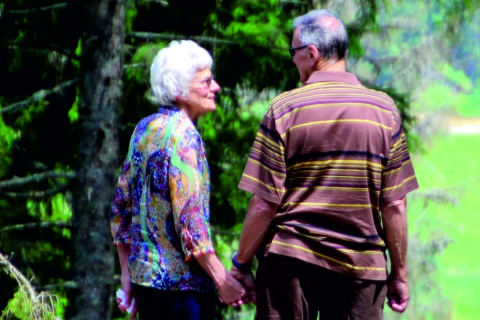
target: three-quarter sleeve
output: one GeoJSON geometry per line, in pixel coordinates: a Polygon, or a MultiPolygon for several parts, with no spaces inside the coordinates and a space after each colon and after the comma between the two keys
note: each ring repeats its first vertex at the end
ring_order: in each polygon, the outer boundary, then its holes
{"type": "Polygon", "coordinates": [[[169,172],[169,181],[173,215],[176,231],[179,236],[184,254],[187,261],[196,255],[214,252],[213,246],[210,239],[209,212],[209,173],[204,151],[203,144],[197,131],[193,128],[186,131],[186,134],[182,136],[172,136],[172,143],[171,166],[169,172]]]}
{"type": "Polygon", "coordinates": [[[115,245],[130,243],[129,227],[131,223],[132,216],[130,210],[130,200],[128,186],[128,179],[130,168],[130,163],[126,160],[122,168],[122,172],[119,178],[112,203],[112,209],[110,217],[110,226],[115,245]]]}
{"type": "Polygon", "coordinates": [[[133,152],[135,132],[131,138],[128,152],[123,164],[112,201],[110,219],[110,226],[114,244],[116,245],[130,243],[131,237],[129,230],[132,220],[130,191],[129,186],[129,182],[132,170],[131,157],[133,152]]]}

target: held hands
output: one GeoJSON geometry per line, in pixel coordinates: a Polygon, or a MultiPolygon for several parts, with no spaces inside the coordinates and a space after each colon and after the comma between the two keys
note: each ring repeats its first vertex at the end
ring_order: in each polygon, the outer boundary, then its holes
{"type": "Polygon", "coordinates": [[[255,281],[254,274],[250,271],[242,271],[237,268],[234,265],[230,271],[230,274],[238,281],[242,284],[246,291],[247,291],[245,296],[242,300],[242,304],[246,304],[250,301],[256,305],[255,281]]]}
{"type": "Polygon", "coordinates": [[[218,291],[219,300],[223,303],[233,306],[238,306],[244,304],[243,300],[247,293],[245,289],[243,288],[242,284],[237,281],[230,273],[226,272],[224,281],[221,285],[217,285],[218,291]]]}
{"type": "Polygon", "coordinates": [[[394,311],[399,313],[403,313],[407,308],[410,297],[409,291],[408,280],[400,278],[397,278],[392,275],[391,274],[387,281],[387,303],[390,308],[394,311]]]}

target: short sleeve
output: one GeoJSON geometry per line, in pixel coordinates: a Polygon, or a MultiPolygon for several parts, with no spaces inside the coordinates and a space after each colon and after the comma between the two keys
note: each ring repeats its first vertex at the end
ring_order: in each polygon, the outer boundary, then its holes
{"type": "Polygon", "coordinates": [[[286,168],[285,159],[285,147],[280,135],[276,128],[277,125],[270,106],[264,117],[258,130],[244,171],[239,184],[239,188],[252,193],[260,197],[265,200],[278,204],[281,202],[285,193],[286,168]]]}
{"type": "Polygon", "coordinates": [[[384,203],[401,199],[408,193],[418,188],[418,184],[409,152],[407,146],[406,137],[401,123],[401,119],[396,111],[394,117],[393,135],[392,136],[388,160],[384,171],[382,177],[381,202],[384,203]]]}

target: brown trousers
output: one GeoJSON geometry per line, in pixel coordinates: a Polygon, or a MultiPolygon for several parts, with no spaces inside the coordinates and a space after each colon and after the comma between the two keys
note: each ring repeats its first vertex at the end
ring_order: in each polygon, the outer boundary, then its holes
{"type": "Polygon", "coordinates": [[[294,320],[317,320],[319,315],[319,320],[382,320],[383,310],[387,289],[385,281],[376,281],[356,279],[293,258],[272,254],[259,260],[259,265],[256,276],[257,306],[255,320],[271,319],[294,320]]]}

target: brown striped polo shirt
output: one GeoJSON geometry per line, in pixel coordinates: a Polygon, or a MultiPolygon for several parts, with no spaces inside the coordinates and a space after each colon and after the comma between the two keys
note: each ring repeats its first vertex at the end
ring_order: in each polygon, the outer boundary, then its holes
{"type": "Polygon", "coordinates": [[[382,203],[400,199],[418,186],[398,111],[392,99],[384,93],[364,88],[353,74],[345,72],[314,72],[307,83],[301,87],[281,94],[273,99],[260,126],[239,185],[240,188],[279,205],[277,213],[266,241],[265,255],[270,252],[297,258],[357,278],[385,281],[387,274],[385,246],[379,208],[382,203]]]}

